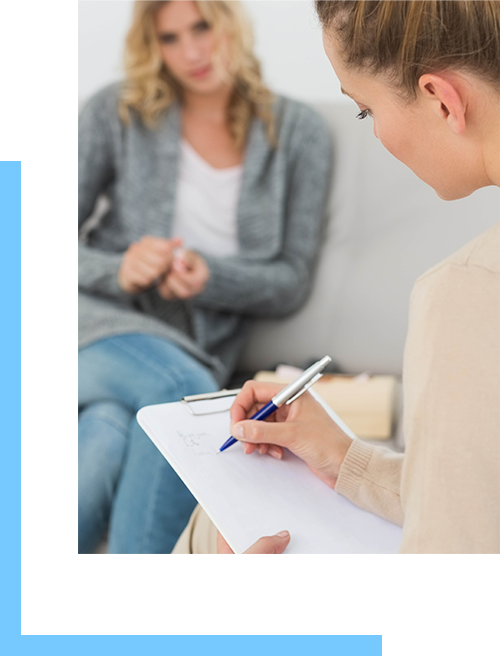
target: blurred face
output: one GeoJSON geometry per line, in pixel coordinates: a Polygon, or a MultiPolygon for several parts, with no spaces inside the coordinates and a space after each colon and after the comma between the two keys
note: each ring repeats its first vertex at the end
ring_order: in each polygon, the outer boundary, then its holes
{"type": "Polygon", "coordinates": [[[156,19],[156,29],[161,53],[164,63],[171,74],[185,89],[195,93],[206,94],[213,94],[228,86],[222,79],[214,64],[215,45],[213,31],[200,13],[195,2],[184,0],[173,0],[163,6],[158,12],[156,19]]]}
{"type": "Polygon", "coordinates": [[[445,120],[438,116],[420,90],[415,101],[406,102],[398,97],[393,87],[381,78],[348,70],[342,62],[338,46],[334,38],[325,35],[323,40],[325,51],[341,84],[342,92],[352,98],[361,110],[357,118],[372,117],[374,134],[389,152],[409,167],[421,179],[432,187],[441,198],[448,200],[460,198],[468,195],[478,188],[470,163],[464,155],[463,144],[449,128],[445,120]]]}

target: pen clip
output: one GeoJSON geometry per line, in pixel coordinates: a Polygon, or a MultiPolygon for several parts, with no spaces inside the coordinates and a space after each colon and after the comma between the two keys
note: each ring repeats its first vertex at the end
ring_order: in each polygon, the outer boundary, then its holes
{"type": "Polygon", "coordinates": [[[286,401],[286,405],[289,405],[304,393],[318,381],[323,375],[323,373],[319,372],[321,373],[316,374],[307,384],[292,397],[286,401]]]}

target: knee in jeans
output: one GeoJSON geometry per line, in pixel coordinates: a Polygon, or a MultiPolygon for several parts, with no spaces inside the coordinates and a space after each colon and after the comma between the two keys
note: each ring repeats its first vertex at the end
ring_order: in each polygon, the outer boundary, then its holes
{"type": "Polygon", "coordinates": [[[202,370],[191,376],[186,376],[184,383],[184,390],[183,396],[194,394],[208,393],[217,391],[220,387],[211,374],[206,370],[202,370]]]}
{"type": "Polygon", "coordinates": [[[153,390],[150,389],[145,396],[144,405],[160,403],[164,403],[180,401],[183,397],[188,395],[206,393],[216,391],[219,387],[210,372],[200,365],[198,368],[187,368],[181,371],[169,372],[169,376],[158,382],[153,390]]]}
{"type": "Polygon", "coordinates": [[[79,422],[91,420],[95,420],[112,424],[117,424],[124,428],[128,426],[131,416],[130,410],[126,408],[116,401],[107,400],[94,403],[84,407],[79,411],[79,422]]]}

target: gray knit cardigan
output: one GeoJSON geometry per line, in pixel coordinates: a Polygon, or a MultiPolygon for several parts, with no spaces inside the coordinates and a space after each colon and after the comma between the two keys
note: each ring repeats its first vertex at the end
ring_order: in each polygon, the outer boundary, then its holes
{"type": "Polygon", "coordinates": [[[237,213],[239,253],[235,256],[220,258],[202,253],[210,268],[210,278],[204,292],[188,301],[167,302],[153,289],[131,297],[118,287],[117,276],[123,254],[129,245],[145,234],[170,238],[175,203],[181,123],[179,105],[170,107],[156,129],[147,129],[135,115],[127,128],[120,121],[117,110],[119,85],[114,84],[99,92],[90,99],[81,112],[79,134],[79,235],[100,197],[107,197],[110,207],[96,226],[79,243],[79,346],[83,347],[101,338],[124,333],[147,333],[172,340],[208,367],[221,386],[227,381],[236,363],[251,317],[283,317],[298,309],[307,296],[321,239],[331,162],[330,136],[321,117],[304,104],[281,97],[275,99],[278,147],[269,146],[263,123],[255,118],[250,129],[245,150],[242,181],[237,213]]]}

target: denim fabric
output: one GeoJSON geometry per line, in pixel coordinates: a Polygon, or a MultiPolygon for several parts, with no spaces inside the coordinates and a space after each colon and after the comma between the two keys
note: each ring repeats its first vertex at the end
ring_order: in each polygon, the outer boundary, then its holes
{"type": "Polygon", "coordinates": [[[100,340],[82,349],[79,354],[79,553],[90,553],[94,551],[109,524],[109,553],[170,553],[197,503],[174,471],[139,426],[135,418],[136,412],[145,405],[178,401],[185,395],[216,391],[217,384],[208,369],[177,346],[165,339],[143,334],[124,334],[100,340]]]}

